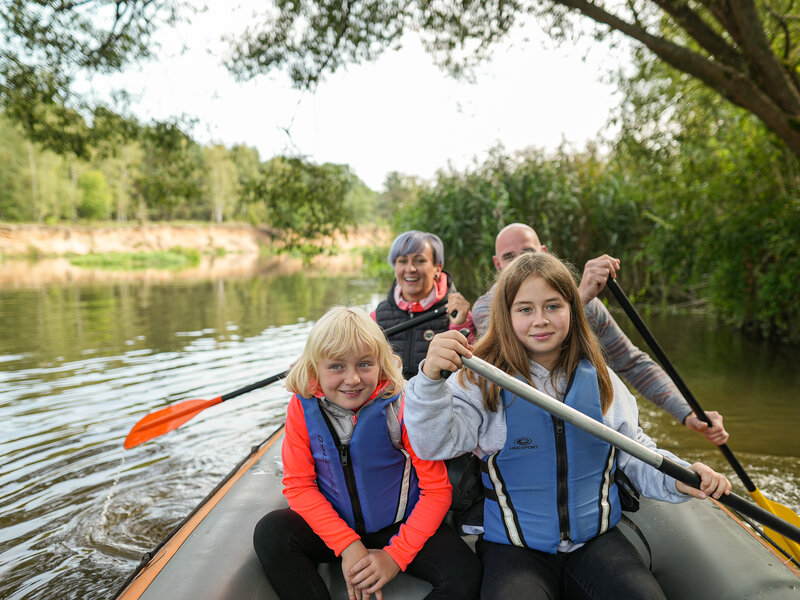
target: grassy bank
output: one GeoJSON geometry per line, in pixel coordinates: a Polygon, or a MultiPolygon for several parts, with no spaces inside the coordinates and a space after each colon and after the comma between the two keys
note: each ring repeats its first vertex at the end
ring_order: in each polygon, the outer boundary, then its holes
{"type": "Polygon", "coordinates": [[[139,252],[115,252],[68,256],[70,263],[75,266],[83,268],[114,270],[170,269],[179,269],[196,266],[200,263],[201,252],[195,249],[176,247],[165,251],[139,252]]]}

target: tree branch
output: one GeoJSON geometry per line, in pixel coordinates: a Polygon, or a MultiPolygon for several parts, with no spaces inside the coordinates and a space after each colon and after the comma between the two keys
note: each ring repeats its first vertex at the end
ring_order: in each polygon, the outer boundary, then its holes
{"type": "Polygon", "coordinates": [[[784,41],[783,56],[783,60],[788,60],[790,55],[792,44],[789,27],[787,22],[772,6],[768,0],[763,0],[763,4],[769,13],[777,22],[779,27],[783,34],[784,41]]]}
{"type": "Polygon", "coordinates": [[[730,36],[736,46],[741,46],[742,38],[742,34],[735,20],[732,16],[728,5],[727,0],[699,0],[700,4],[708,9],[717,21],[730,36]]]}
{"type": "Polygon", "coordinates": [[[754,3],[750,0],[729,0],[733,15],[743,34],[743,48],[750,64],[749,70],[758,87],[764,90],[783,110],[792,115],[800,116],[800,96],[794,82],[775,55],[764,33],[763,24],[754,3]]]}
{"type": "Polygon", "coordinates": [[[746,64],[739,53],[695,12],[684,3],[673,0],[653,0],[653,2],[674,18],[679,25],[702,47],[718,60],[738,70],[742,70],[746,64]]]}
{"type": "Polygon", "coordinates": [[[758,86],[747,73],[736,70],[668,40],[651,34],[643,28],[632,24],[606,11],[601,7],[585,0],[557,0],[558,3],[578,11],[582,14],[639,41],[660,58],[677,69],[694,76],[732,102],[755,114],[779,135],[795,153],[800,154],[800,110],[789,111],[758,86]]]}
{"type": "Polygon", "coordinates": [[[319,78],[320,74],[323,73],[331,61],[334,53],[339,48],[348,28],[348,21],[350,17],[352,6],[350,0],[345,0],[343,8],[344,13],[340,21],[339,26],[335,28],[335,38],[328,52],[324,58],[321,64],[317,67],[316,72],[313,76],[315,83],[319,78]]]}

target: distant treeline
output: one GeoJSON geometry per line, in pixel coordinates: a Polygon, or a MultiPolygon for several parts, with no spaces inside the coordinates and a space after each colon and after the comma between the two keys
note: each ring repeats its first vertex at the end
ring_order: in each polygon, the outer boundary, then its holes
{"type": "Polygon", "coordinates": [[[238,221],[268,226],[287,235],[285,240],[290,246],[350,227],[355,222],[372,221],[381,214],[378,194],[371,190],[344,165],[330,164],[318,165],[300,158],[278,156],[263,161],[255,149],[241,144],[230,148],[220,145],[203,146],[195,142],[179,123],[165,122],[143,125],[107,113],[108,128],[95,121],[93,131],[104,131],[80,156],[55,143],[41,144],[28,140],[19,128],[0,114],[0,217],[1,221],[55,224],[114,220],[118,222],[186,220],[211,222],[238,221]]]}

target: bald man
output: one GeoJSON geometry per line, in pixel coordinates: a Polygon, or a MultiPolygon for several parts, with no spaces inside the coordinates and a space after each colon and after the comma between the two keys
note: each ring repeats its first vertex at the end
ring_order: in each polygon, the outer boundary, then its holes
{"type": "MultiPolygon", "coordinates": [[[[712,442],[719,445],[727,442],[729,435],[724,429],[722,416],[717,411],[705,411],[712,423],[711,428],[696,416],[667,374],[649,355],[638,349],[622,331],[604,305],[596,296],[605,286],[609,275],[614,279],[620,267],[620,260],[605,254],[586,263],[579,287],[579,292],[588,322],[598,338],[610,367],[645,398],[672,415],[689,429],[703,433],[712,442]]],[[[534,229],[523,223],[513,223],[502,229],[497,235],[493,260],[496,270],[501,271],[520,254],[526,252],[548,252],[547,247],[542,244],[534,229]]],[[[494,286],[473,304],[472,315],[479,337],[488,329],[490,307],[494,292],[494,286]]]]}

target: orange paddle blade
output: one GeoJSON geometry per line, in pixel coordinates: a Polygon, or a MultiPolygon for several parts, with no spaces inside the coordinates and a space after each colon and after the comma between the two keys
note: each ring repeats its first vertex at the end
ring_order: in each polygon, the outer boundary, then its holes
{"type": "Polygon", "coordinates": [[[222,402],[222,395],[210,400],[196,399],[179,402],[149,414],[136,423],[127,436],[124,442],[124,448],[129,449],[145,442],[172,431],[204,410],[222,402]]]}

